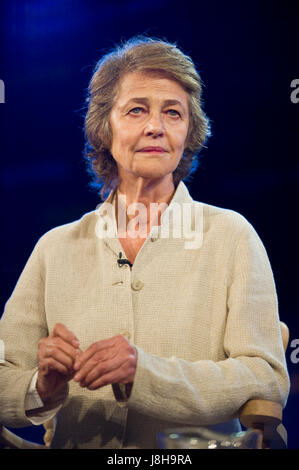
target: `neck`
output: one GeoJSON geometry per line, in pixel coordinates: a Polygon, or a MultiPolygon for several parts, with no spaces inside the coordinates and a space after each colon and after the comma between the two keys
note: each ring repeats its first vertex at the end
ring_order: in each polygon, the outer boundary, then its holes
{"type": "Polygon", "coordinates": [[[164,202],[169,203],[175,191],[175,189],[172,174],[160,179],[138,178],[131,180],[126,179],[119,182],[117,194],[126,196],[127,205],[138,202],[148,205],[152,202],[164,202]]]}
{"type": "Polygon", "coordinates": [[[116,208],[116,221],[120,220],[118,216],[120,210],[126,213],[126,227],[128,223],[138,215],[138,228],[144,230],[144,232],[149,233],[152,225],[160,225],[161,215],[168,206],[173,196],[175,189],[172,173],[169,178],[164,178],[160,180],[153,180],[141,178],[130,182],[126,180],[120,181],[117,191],[116,208]],[[151,211],[151,203],[159,204],[159,208],[153,218],[151,211]],[[140,211],[140,207],[133,205],[138,203],[144,205],[141,207],[145,210],[140,211]]]}

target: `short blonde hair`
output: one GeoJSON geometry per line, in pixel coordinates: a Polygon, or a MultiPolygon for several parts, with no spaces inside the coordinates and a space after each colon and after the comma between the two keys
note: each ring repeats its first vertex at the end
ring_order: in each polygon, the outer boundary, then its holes
{"type": "Polygon", "coordinates": [[[112,132],[110,124],[110,114],[118,92],[121,79],[129,72],[156,72],[176,81],[182,86],[189,96],[189,126],[184,153],[173,175],[175,185],[189,176],[195,169],[198,163],[198,155],[210,133],[209,121],[202,109],[201,97],[202,86],[200,77],[191,58],[183,53],[176,45],[163,40],[144,37],[136,37],[115,48],[100,59],[96,66],[88,88],[87,105],[87,112],[85,118],[85,135],[86,139],[85,156],[88,166],[88,172],[94,177],[91,186],[100,191],[102,198],[108,192],[117,187],[118,179],[117,165],[110,151],[112,140],[112,132]]]}

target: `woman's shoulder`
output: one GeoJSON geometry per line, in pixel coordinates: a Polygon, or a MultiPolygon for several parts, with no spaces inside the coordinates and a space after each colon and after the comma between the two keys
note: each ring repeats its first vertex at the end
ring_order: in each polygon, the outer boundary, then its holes
{"type": "Polygon", "coordinates": [[[38,242],[40,246],[52,244],[62,244],[82,241],[88,239],[96,237],[95,236],[96,214],[95,210],[82,215],[79,219],[73,221],[62,225],[57,226],[49,230],[41,236],[38,242]]]}
{"type": "Polygon", "coordinates": [[[199,203],[202,207],[203,218],[203,222],[206,227],[212,229],[233,232],[237,234],[249,232],[255,232],[254,228],[250,221],[242,214],[235,210],[205,203],[199,203]]]}
{"type": "Polygon", "coordinates": [[[195,203],[201,205],[203,209],[203,212],[206,217],[214,222],[222,223],[231,223],[241,225],[248,223],[248,222],[244,215],[237,211],[232,209],[214,205],[208,203],[195,201],[195,203]]]}
{"type": "Polygon", "coordinates": [[[205,231],[211,229],[223,231],[236,232],[250,231],[254,230],[252,225],[243,214],[233,209],[218,206],[194,199],[189,192],[188,188],[183,184],[181,184],[179,196],[181,201],[187,204],[191,202],[195,207],[195,210],[199,219],[202,219],[203,225],[205,227],[205,231]]]}

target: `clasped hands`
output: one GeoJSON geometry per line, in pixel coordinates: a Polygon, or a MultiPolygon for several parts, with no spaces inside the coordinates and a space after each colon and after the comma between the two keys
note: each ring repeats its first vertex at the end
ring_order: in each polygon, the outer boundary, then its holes
{"type": "Polygon", "coordinates": [[[38,347],[38,376],[36,386],[39,394],[44,403],[72,378],[82,387],[86,387],[90,390],[95,390],[109,384],[124,383],[132,383],[134,380],[137,362],[137,350],[124,336],[119,335],[93,343],[85,351],[81,351],[78,338],[63,324],[57,323],[49,336],[40,340],[38,347]]]}

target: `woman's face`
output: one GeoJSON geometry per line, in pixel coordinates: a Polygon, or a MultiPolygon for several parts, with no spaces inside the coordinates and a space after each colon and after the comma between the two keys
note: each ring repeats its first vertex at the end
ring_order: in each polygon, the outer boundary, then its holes
{"type": "Polygon", "coordinates": [[[111,152],[117,163],[120,180],[130,176],[149,178],[160,178],[172,174],[176,168],[182,156],[188,131],[189,119],[189,113],[188,96],[184,89],[176,82],[170,79],[151,73],[134,72],[125,75],[121,82],[118,95],[110,116],[110,122],[112,130],[112,139],[111,152]]]}

